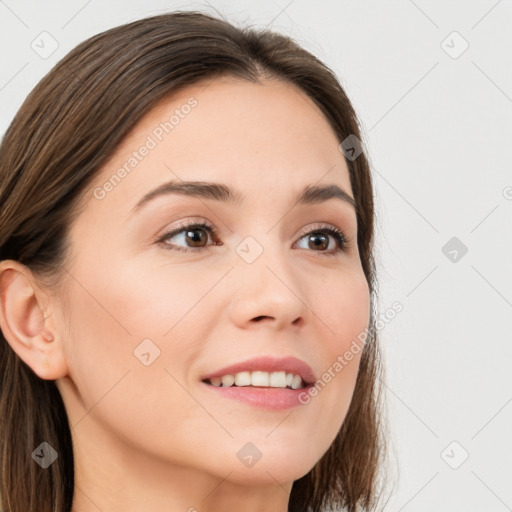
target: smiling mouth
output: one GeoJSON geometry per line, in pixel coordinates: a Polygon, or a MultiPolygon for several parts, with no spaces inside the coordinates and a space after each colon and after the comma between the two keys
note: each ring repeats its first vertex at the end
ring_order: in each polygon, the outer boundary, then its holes
{"type": "Polygon", "coordinates": [[[246,387],[290,389],[294,390],[303,388],[307,386],[300,375],[283,371],[268,372],[266,371],[243,371],[233,374],[228,374],[221,376],[213,377],[202,380],[207,384],[217,387],[246,387]]]}

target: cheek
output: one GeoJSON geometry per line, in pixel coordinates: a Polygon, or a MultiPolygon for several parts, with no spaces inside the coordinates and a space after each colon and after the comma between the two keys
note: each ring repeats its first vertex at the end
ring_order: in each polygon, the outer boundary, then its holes
{"type": "Polygon", "coordinates": [[[182,322],[195,315],[203,300],[210,290],[217,284],[229,267],[221,266],[201,270],[199,263],[191,264],[171,265],[165,263],[165,258],[154,260],[134,257],[121,263],[116,271],[116,281],[106,293],[105,299],[110,305],[110,309],[122,317],[123,326],[131,333],[132,338],[168,338],[181,329],[182,322]]]}
{"type": "MultiPolygon", "coordinates": [[[[187,406],[195,403],[188,401],[173,376],[186,386],[187,371],[201,349],[200,341],[208,338],[208,323],[197,321],[208,316],[204,308],[208,301],[201,300],[222,276],[222,271],[200,274],[182,269],[179,274],[170,268],[139,267],[134,259],[109,267],[103,266],[87,273],[84,268],[74,273],[76,281],[71,289],[68,322],[71,327],[71,335],[66,345],[71,378],[76,384],[85,408],[89,410],[100,400],[121,418],[129,411],[139,418],[146,418],[162,407],[181,411],[184,417],[188,416],[187,406]],[[172,271],[177,274],[172,278],[168,278],[172,271]],[[143,273],[144,268],[152,269],[143,273]]],[[[96,411],[106,409],[100,405],[96,411]]]]}
{"type": "Polygon", "coordinates": [[[90,280],[87,284],[87,291],[78,285],[74,287],[72,297],[68,310],[68,320],[70,327],[70,332],[65,344],[70,377],[76,385],[83,401],[83,406],[89,411],[123,376],[129,370],[133,363],[132,347],[134,338],[125,326],[126,312],[120,311],[110,297],[106,288],[95,287],[90,280]]]}
{"type": "Polygon", "coordinates": [[[323,326],[326,334],[325,341],[325,350],[330,356],[333,363],[337,356],[349,348],[353,340],[360,338],[368,326],[370,314],[370,297],[368,284],[362,270],[358,272],[347,272],[334,279],[324,282],[320,285],[315,285],[310,291],[312,299],[311,308],[317,324],[323,326]]]}
{"type": "MultiPolygon", "coordinates": [[[[139,448],[174,456],[185,462],[191,448],[185,442],[175,443],[172,439],[184,429],[181,425],[192,423],[200,428],[202,421],[208,425],[209,419],[182,387],[184,381],[183,370],[193,356],[192,351],[183,347],[191,327],[186,316],[166,337],[162,335],[181,319],[190,307],[166,293],[161,283],[151,291],[121,278],[116,286],[111,273],[108,286],[100,286],[101,280],[87,282],[87,292],[80,286],[73,287],[72,305],[69,309],[70,338],[66,344],[70,375],[79,393],[79,399],[68,401],[71,425],[77,426],[76,434],[85,436],[100,423],[109,434],[127,439],[139,448]],[[174,303],[180,306],[173,310],[168,306],[174,303]]],[[[190,438],[190,430],[185,432],[190,438]]]]}
{"type": "Polygon", "coordinates": [[[317,408],[316,413],[324,419],[325,428],[334,433],[341,425],[351,401],[358,373],[360,360],[368,327],[370,314],[370,301],[369,288],[363,272],[348,275],[333,282],[317,288],[313,309],[319,324],[324,326],[325,337],[323,339],[323,358],[319,366],[322,370],[314,387],[308,395],[304,395],[304,401],[317,408]]]}

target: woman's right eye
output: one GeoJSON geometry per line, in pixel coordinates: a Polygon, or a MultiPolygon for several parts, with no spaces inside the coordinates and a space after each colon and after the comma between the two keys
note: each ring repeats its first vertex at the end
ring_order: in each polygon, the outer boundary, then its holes
{"type": "MultiPolygon", "coordinates": [[[[204,222],[202,223],[194,223],[188,224],[175,228],[171,231],[163,235],[159,240],[165,249],[176,250],[182,252],[197,252],[207,247],[208,246],[203,244],[208,242],[208,235],[218,241],[217,233],[214,227],[204,222]],[[185,244],[188,242],[199,245],[191,245],[180,246],[168,241],[172,239],[176,239],[185,244]]],[[[211,245],[221,245],[223,244],[215,243],[211,245]]]]}

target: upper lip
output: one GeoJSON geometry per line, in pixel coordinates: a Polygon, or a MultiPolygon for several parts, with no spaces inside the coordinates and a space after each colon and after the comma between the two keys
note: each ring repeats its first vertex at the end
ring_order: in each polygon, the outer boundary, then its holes
{"type": "Polygon", "coordinates": [[[202,381],[216,377],[221,377],[228,374],[233,375],[240,372],[247,371],[251,372],[259,370],[269,372],[283,371],[299,375],[306,385],[312,384],[317,380],[313,371],[309,365],[299,359],[291,357],[278,358],[266,356],[254,358],[227,366],[202,377],[202,381]]]}

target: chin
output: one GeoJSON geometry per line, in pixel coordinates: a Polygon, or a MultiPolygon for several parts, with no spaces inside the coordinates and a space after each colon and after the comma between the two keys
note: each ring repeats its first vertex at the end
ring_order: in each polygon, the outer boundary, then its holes
{"type": "MultiPolygon", "coordinates": [[[[236,484],[257,486],[274,485],[278,483],[285,485],[299,479],[308,473],[316,464],[317,460],[301,460],[297,465],[297,461],[275,460],[264,463],[262,459],[250,467],[236,467],[229,476],[228,480],[236,484]]],[[[221,476],[226,477],[226,473],[221,476]]]]}
{"type": "Polygon", "coordinates": [[[328,448],[323,445],[319,446],[312,442],[292,443],[287,443],[281,439],[270,440],[272,436],[266,439],[262,439],[260,443],[248,444],[236,449],[237,457],[235,468],[230,468],[234,471],[230,476],[230,480],[241,484],[262,485],[291,482],[300,478],[306,474],[312,469],[328,448]],[[254,447],[258,446],[258,452],[254,447]]]}

